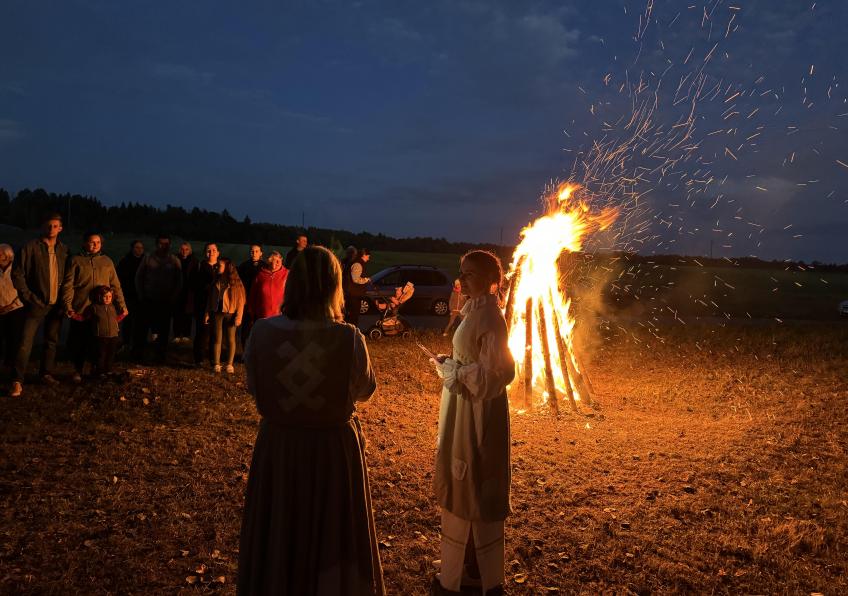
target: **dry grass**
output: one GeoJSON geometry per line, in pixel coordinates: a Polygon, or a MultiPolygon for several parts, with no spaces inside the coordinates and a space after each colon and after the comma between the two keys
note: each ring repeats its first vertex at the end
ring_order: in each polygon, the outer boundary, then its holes
{"type": "MultiPolygon", "coordinates": [[[[590,416],[552,418],[545,409],[513,415],[513,514],[507,522],[507,579],[510,593],[670,593],[847,593],[848,515],[846,459],[848,414],[848,329],[808,325],[776,330],[771,327],[694,329],[667,334],[663,343],[640,331],[607,337],[596,349],[590,367],[599,406],[590,416]]],[[[176,367],[138,370],[125,385],[29,387],[24,400],[4,400],[0,431],[2,523],[0,530],[0,593],[116,593],[233,592],[243,491],[257,419],[241,380],[176,367]]],[[[370,346],[380,382],[378,394],[359,412],[369,441],[369,463],[386,580],[392,594],[424,593],[438,556],[438,514],[430,490],[437,415],[437,380],[418,351],[407,342],[384,340],[370,346]]],[[[424,340],[445,350],[441,337],[428,336],[424,340]]]]}

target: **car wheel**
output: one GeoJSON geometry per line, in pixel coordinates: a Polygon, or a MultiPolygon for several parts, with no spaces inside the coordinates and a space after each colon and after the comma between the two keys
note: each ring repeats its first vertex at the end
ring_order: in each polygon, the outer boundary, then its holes
{"type": "Polygon", "coordinates": [[[363,299],[361,300],[360,301],[360,315],[363,315],[368,313],[370,309],[370,305],[369,301],[363,299]]]}
{"type": "Polygon", "coordinates": [[[378,340],[382,338],[383,334],[382,330],[377,327],[373,327],[368,333],[369,338],[372,340],[378,340]]]}
{"type": "Polygon", "coordinates": [[[441,316],[447,315],[449,311],[449,305],[447,301],[443,300],[436,300],[432,306],[432,310],[436,315],[441,316]]]}

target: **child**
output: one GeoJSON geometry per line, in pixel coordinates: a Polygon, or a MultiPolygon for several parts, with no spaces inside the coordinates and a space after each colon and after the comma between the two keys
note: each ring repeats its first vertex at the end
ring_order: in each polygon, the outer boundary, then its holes
{"type": "Polygon", "coordinates": [[[458,325],[462,318],[461,311],[466,301],[466,297],[461,293],[460,280],[456,279],[454,282],[454,286],[449,300],[450,316],[449,322],[443,332],[443,336],[447,336],[454,327],[455,324],[458,325]]]}
{"type": "Polygon", "coordinates": [[[113,303],[113,290],[108,286],[95,286],[91,293],[91,303],[82,314],[73,315],[74,320],[90,322],[92,335],[92,355],[95,366],[94,371],[94,376],[99,376],[110,373],[118,345],[119,323],[127,315],[123,311],[119,316],[113,303]]]}

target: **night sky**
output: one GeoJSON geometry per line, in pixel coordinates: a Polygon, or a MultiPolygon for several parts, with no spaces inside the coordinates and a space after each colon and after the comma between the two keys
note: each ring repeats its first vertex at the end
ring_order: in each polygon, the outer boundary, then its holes
{"type": "Polygon", "coordinates": [[[592,247],[705,255],[746,256],[848,262],[848,105],[845,101],[848,7],[846,0],[627,1],[547,2],[437,0],[399,1],[167,2],[7,2],[0,9],[0,185],[13,192],[25,187],[95,195],[107,204],[129,201],[203,207],[258,221],[370,231],[397,236],[424,235],[466,241],[515,243],[519,229],[539,213],[539,196],[547,184],[570,177],[589,184],[593,203],[619,205],[622,211],[616,231],[593,241],[592,247]],[[625,143],[635,132],[625,126],[647,99],[652,106],[649,138],[621,155],[620,168],[586,172],[596,142],[625,143]],[[601,185],[603,176],[633,179],[633,186],[601,185]],[[683,128],[690,132],[684,144],[664,143],[683,128]],[[674,161],[658,173],[655,166],[664,159],[674,161]]]}

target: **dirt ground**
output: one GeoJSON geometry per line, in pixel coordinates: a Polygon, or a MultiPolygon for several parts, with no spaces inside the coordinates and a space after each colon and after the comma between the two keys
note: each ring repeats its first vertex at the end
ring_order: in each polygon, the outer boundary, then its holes
{"type": "MultiPolygon", "coordinates": [[[[544,408],[512,413],[513,515],[507,520],[507,593],[703,593],[848,594],[848,372],[848,325],[789,325],[685,327],[652,334],[639,327],[609,327],[595,343],[587,366],[596,392],[596,407],[579,416],[564,410],[557,420],[544,408]]],[[[52,388],[29,384],[22,399],[3,398],[0,419],[0,593],[28,593],[83,594],[234,593],[241,508],[257,418],[240,366],[233,378],[179,366],[190,354],[176,351],[171,366],[130,368],[126,382],[52,388]]],[[[359,411],[367,438],[372,491],[386,583],[391,594],[425,594],[439,556],[438,513],[431,492],[439,382],[413,343],[389,338],[369,345],[381,387],[359,411]]],[[[445,352],[448,342],[434,333],[421,340],[445,352]]]]}

